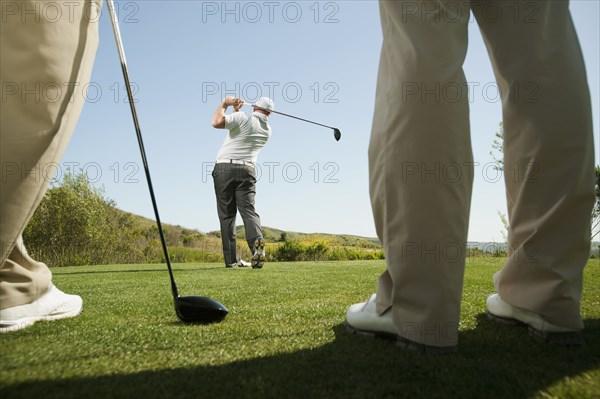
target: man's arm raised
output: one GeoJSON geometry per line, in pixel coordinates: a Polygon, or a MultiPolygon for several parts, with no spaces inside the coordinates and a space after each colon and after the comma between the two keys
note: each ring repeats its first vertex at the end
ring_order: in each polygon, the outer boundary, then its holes
{"type": "Polygon", "coordinates": [[[220,103],[215,112],[212,118],[211,123],[214,128],[223,129],[225,126],[225,112],[229,106],[233,105],[236,113],[243,105],[244,101],[240,99],[228,96],[220,103]]]}

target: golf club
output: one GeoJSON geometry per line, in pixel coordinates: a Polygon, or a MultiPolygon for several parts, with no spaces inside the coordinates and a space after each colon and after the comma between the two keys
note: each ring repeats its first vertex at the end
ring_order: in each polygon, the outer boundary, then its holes
{"type": "Polygon", "coordinates": [[[270,112],[281,115],[300,120],[306,122],[324,127],[331,129],[333,129],[334,135],[335,140],[338,141],[341,139],[341,133],[339,129],[316,122],[288,114],[282,112],[271,110],[266,109],[255,105],[245,101],[243,105],[247,105],[255,107],[270,112]]]}
{"type": "Polygon", "coordinates": [[[227,308],[220,303],[208,297],[193,296],[180,297],[178,291],[174,277],[156,202],[140,128],[131,87],[125,55],[121,39],[117,16],[115,10],[113,0],[107,0],[111,20],[115,39],[119,55],[132,115],[149,190],[162,246],[168,269],[176,313],[180,320],[191,323],[208,323],[221,321],[228,313],[227,308]]]}

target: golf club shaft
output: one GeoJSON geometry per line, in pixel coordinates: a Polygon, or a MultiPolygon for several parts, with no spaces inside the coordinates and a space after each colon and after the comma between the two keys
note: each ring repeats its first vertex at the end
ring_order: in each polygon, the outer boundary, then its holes
{"type": "Polygon", "coordinates": [[[158,210],[152,183],[142,136],[136,110],[127,67],[125,54],[122,43],[118,21],[114,6],[113,0],[107,0],[111,22],[118,51],[125,83],[132,116],[135,127],[138,142],[152,203],[160,238],[170,277],[173,296],[178,297],[178,291],[173,274],[167,247],[158,210]]]}
{"type": "Polygon", "coordinates": [[[244,104],[242,105],[254,106],[258,108],[263,109],[266,111],[285,116],[299,120],[313,124],[332,129],[334,129],[334,127],[329,126],[316,122],[312,121],[302,118],[288,114],[282,112],[271,110],[266,109],[255,105],[250,103],[244,102],[244,104]]]}

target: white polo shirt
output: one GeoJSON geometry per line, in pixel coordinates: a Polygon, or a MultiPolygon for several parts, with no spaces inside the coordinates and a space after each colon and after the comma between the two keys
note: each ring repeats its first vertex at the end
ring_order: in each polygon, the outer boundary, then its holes
{"type": "Polygon", "coordinates": [[[268,117],[260,112],[254,112],[250,115],[243,112],[237,112],[225,115],[225,127],[229,132],[217,155],[217,160],[238,160],[256,162],[258,154],[267,142],[271,135],[271,128],[268,123],[268,117]]]}

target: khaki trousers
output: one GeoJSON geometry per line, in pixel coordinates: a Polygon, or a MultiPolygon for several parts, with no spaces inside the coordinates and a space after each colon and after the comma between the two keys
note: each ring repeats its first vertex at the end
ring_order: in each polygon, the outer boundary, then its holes
{"type": "Polygon", "coordinates": [[[434,346],[456,346],[463,283],[472,183],[475,170],[471,151],[467,86],[462,67],[466,54],[469,11],[473,12],[484,38],[501,92],[505,138],[504,159],[509,222],[509,259],[494,279],[496,290],[505,301],[537,313],[553,324],[575,329],[583,327],[579,312],[583,269],[589,256],[590,240],[590,217],[594,196],[593,142],[590,99],[583,59],[566,1],[514,2],[380,1],[383,39],[369,154],[370,192],[376,229],[386,254],[387,268],[378,281],[377,310],[380,314],[391,307],[399,336],[421,343],[434,346]]]}
{"type": "Polygon", "coordinates": [[[28,256],[20,236],[46,191],[52,175],[69,142],[85,101],[85,87],[89,82],[98,42],[98,24],[101,0],[82,1],[1,1],[2,20],[0,31],[0,79],[2,86],[0,125],[0,161],[2,174],[0,188],[0,309],[30,303],[46,292],[51,281],[51,273],[45,264],[35,261],[28,256]]]}

